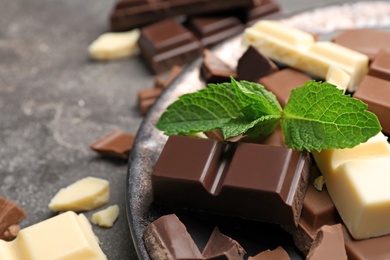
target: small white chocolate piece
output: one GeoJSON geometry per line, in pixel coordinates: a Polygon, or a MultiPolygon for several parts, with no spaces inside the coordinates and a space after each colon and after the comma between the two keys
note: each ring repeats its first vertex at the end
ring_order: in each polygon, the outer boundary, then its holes
{"type": "Polygon", "coordinates": [[[137,49],[137,42],[140,35],[140,29],[136,29],[126,32],[115,32],[105,33],[100,36],[90,45],[88,49],[90,57],[96,60],[100,60],[105,61],[110,60],[121,59],[129,57],[135,53],[137,49]]]}
{"type": "Polygon", "coordinates": [[[10,242],[0,241],[0,260],[49,260],[53,259],[60,260],[72,260],[76,259],[91,260],[103,260],[107,258],[99,246],[97,237],[93,233],[91,225],[83,214],[77,215],[76,213],[69,211],[21,230],[16,239],[10,242]]]}
{"type": "Polygon", "coordinates": [[[91,220],[93,224],[99,225],[99,226],[108,228],[113,226],[114,222],[115,222],[119,215],[119,207],[118,205],[108,206],[107,208],[97,212],[92,215],[92,219],[91,220]]]}
{"type": "Polygon", "coordinates": [[[326,76],[326,81],[334,85],[345,92],[349,84],[350,84],[351,76],[342,69],[338,67],[334,66],[333,66],[329,68],[329,69],[326,76]]]}
{"type": "Polygon", "coordinates": [[[66,211],[70,210],[78,212],[87,210],[91,210],[101,206],[107,203],[109,199],[109,182],[103,179],[92,177],[86,177],[72,184],[65,188],[62,188],[52,199],[49,205],[49,208],[54,211],[66,211]]]}

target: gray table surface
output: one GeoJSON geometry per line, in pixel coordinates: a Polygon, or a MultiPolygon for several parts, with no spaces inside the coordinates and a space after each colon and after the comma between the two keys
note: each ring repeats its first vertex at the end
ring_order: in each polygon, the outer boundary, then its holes
{"type": "MultiPolygon", "coordinates": [[[[93,141],[114,129],[119,128],[135,134],[142,120],[137,107],[137,94],[139,90],[152,87],[153,77],[138,57],[120,61],[104,63],[92,62],[87,56],[87,46],[102,33],[108,31],[108,17],[114,3],[113,0],[70,0],[62,1],[40,0],[0,0],[0,195],[14,201],[26,210],[27,215],[21,224],[23,228],[55,215],[46,207],[52,196],[61,188],[85,176],[94,176],[107,179],[111,186],[111,197],[108,205],[119,204],[121,212],[118,220],[112,228],[105,229],[94,226],[95,233],[100,239],[102,249],[110,259],[136,259],[125,212],[125,190],[127,161],[107,160],[96,155],[89,147],[93,141]]],[[[343,2],[338,0],[278,0],[285,13],[292,12],[324,4],[343,2]]],[[[85,213],[89,219],[96,210],[85,213]]]]}

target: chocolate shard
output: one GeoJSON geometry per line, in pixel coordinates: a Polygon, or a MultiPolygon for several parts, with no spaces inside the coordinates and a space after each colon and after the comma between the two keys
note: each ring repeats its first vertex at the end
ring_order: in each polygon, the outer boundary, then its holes
{"type": "Polygon", "coordinates": [[[175,65],[181,66],[193,60],[201,54],[201,45],[200,43],[191,32],[179,23],[174,20],[168,19],[148,26],[141,29],[141,33],[138,44],[145,62],[152,71],[157,74],[165,72],[171,69],[175,65]]]}
{"type": "Polygon", "coordinates": [[[283,247],[280,246],[273,250],[267,250],[260,253],[255,256],[249,257],[248,260],[290,260],[290,258],[288,254],[283,248],[283,247]]]}
{"type": "Polygon", "coordinates": [[[384,50],[380,51],[371,64],[368,73],[368,75],[380,78],[385,80],[390,81],[390,47],[389,50],[384,50]]]}
{"type": "Polygon", "coordinates": [[[297,87],[304,85],[304,83],[311,79],[310,77],[303,73],[299,71],[293,69],[284,69],[276,72],[264,77],[260,78],[259,83],[263,85],[268,90],[275,94],[275,95],[282,107],[285,106],[290,96],[291,91],[297,87]]]}
{"type": "Polygon", "coordinates": [[[171,214],[163,216],[149,224],[146,228],[143,235],[143,240],[151,259],[167,260],[180,259],[202,259],[202,255],[198,248],[183,224],[175,214],[171,214]]]}
{"type": "Polygon", "coordinates": [[[245,80],[249,81],[256,82],[261,78],[273,73],[279,70],[277,66],[268,58],[261,53],[255,48],[250,45],[246,51],[238,61],[237,68],[237,76],[239,80],[245,80]]]}
{"type": "Polygon", "coordinates": [[[0,239],[9,240],[11,240],[15,238],[19,230],[17,224],[25,217],[25,213],[18,205],[11,201],[6,199],[6,198],[0,196],[0,239]]]}
{"type": "Polygon", "coordinates": [[[201,69],[201,73],[205,79],[207,83],[217,83],[230,82],[230,78],[231,76],[236,77],[236,73],[234,69],[233,69],[227,64],[219,58],[211,51],[207,49],[206,49],[204,50],[203,51],[203,59],[201,69]]]}
{"type": "Polygon", "coordinates": [[[112,130],[113,131],[97,140],[90,145],[90,148],[102,156],[107,157],[111,157],[123,159],[127,159],[130,153],[134,142],[135,136],[131,134],[126,133],[119,129],[112,130]]]}
{"type": "Polygon", "coordinates": [[[332,226],[325,225],[320,228],[317,233],[314,241],[307,256],[307,260],[326,260],[330,259],[347,260],[347,256],[344,244],[344,240],[342,228],[342,224],[337,224],[332,226]]]}
{"type": "Polygon", "coordinates": [[[227,143],[209,139],[200,139],[183,136],[170,136],[155,166],[152,176],[152,182],[154,202],[167,205],[206,210],[217,213],[293,226],[297,224],[300,217],[303,201],[307,186],[310,164],[310,160],[307,153],[294,150],[289,148],[247,143],[227,143]]]}
{"type": "Polygon", "coordinates": [[[243,259],[246,252],[242,246],[238,242],[227,236],[221,233],[217,227],[214,230],[203,251],[202,254],[205,259],[224,260],[224,259],[229,260],[236,260],[243,259]]]}

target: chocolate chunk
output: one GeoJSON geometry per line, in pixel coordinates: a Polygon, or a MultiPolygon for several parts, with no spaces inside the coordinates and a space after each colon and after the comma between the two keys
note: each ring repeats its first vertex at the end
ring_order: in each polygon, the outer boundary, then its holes
{"type": "Polygon", "coordinates": [[[256,82],[261,78],[266,76],[279,70],[277,66],[268,58],[258,51],[258,50],[251,46],[250,46],[238,61],[237,68],[237,75],[239,80],[245,80],[249,81],[256,82]]]}
{"type": "Polygon", "coordinates": [[[204,47],[210,47],[227,39],[242,32],[244,28],[244,26],[237,17],[217,17],[208,16],[206,17],[196,17],[190,18],[187,25],[189,29],[193,31],[200,41],[204,47]]]}
{"type": "Polygon", "coordinates": [[[224,260],[222,259],[232,260],[236,260],[243,259],[246,252],[238,242],[227,236],[221,233],[218,228],[215,228],[202,253],[203,257],[206,259],[217,259],[224,260]]]}
{"type": "Polygon", "coordinates": [[[163,90],[164,89],[158,88],[154,88],[152,89],[148,89],[142,90],[138,92],[138,106],[141,113],[141,115],[145,115],[153,104],[154,104],[156,99],[159,97],[163,90]]]}
{"type": "Polygon", "coordinates": [[[389,47],[389,51],[384,50],[380,52],[379,53],[375,58],[371,64],[369,70],[368,75],[369,75],[380,78],[385,80],[390,81],[390,49],[389,47]]]}
{"type": "Polygon", "coordinates": [[[165,0],[163,1],[145,1],[145,4],[140,1],[135,1],[138,3],[124,4],[125,3],[117,4],[110,17],[111,29],[114,31],[124,31],[143,26],[160,21],[168,17],[172,17],[180,15],[194,15],[211,13],[217,11],[219,12],[234,9],[240,7],[249,7],[253,0],[207,0],[209,1],[201,0],[165,0]]]}
{"type": "Polygon", "coordinates": [[[347,260],[347,256],[344,244],[344,240],[342,228],[342,224],[337,224],[331,226],[325,225],[320,228],[317,233],[315,239],[307,256],[307,260],[326,260],[330,259],[347,260]]]}
{"type": "Polygon", "coordinates": [[[128,159],[129,155],[132,148],[135,137],[133,134],[128,134],[118,129],[116,129],[91,144],[90,148],[96,152],[103,156],[119,158],[124,159],[128,159]]]}
{"type": "Polygon", "coordinates": [[[183,65],[193,60],[201,54],[201,44],[190,31],[174,20],[165,20],[143,28],[138,43],[144,60],[151,70],[157,74],[167,71],[175,65],[183,65]]]}
{"type": "Polygon", "coordinates": [[[166,88],[177,78],[182,71],[184,69],[180,66],[174,65],[170,71],[166,80],[165,80],[159,76],[156,76],[155,79],[155,88],[165,89],[166,88]]]}
{"type": "Polygon", "coordinates": [[[353,97],[360,99],[368,105],[368,110],[376,114],[379,120],[384,132],[386,133],[390,133],[390,116],[389,118],[390,110],[390,82],[382,79],[370,76],[366,76],[363,80],[354,94],[353,97]]]}
{"type": "Polygon", "coordinates": [[[255,256],[247,258],[249,259],[247,260],[290,260],[290,258],[286,251],[280,246],[273,250],[267,250],[260,253],[255,256]]]}
{"type": "Polygon", "coordinates": [[[249,26],[253,25],[254,23],[265,16],[278,12],[280,9],[279,5],[275,2],[271,0],[253,0],[253,5],[249,8],[246,11],[246,25],[249,26]]]}
{"type": "Polygon", "coordinates": [[[200,139],[182,136],[170,136],[155,166],[152,176],[152,183],[154,199],[156,203],[206,210],[218,213],[289,225],[297,225],[300,215],[304,196],[307,187],[309,170],[309,158],[305,152],[301,152],[288,148],[246,143],[225,143],[209,139],[200,139]]]}
{"type": "Polygon", "coordinates": [[[303,73],[296,70],[290,69],[284,69],[259,79],[259,83],[265,86],[265,88],[274,93],[276,97],[283,108],[285,106],[290,96],[291,90],[295,89],[296,87],[303,86],[305,82],[312,79],[310,77],[303,73]]]}
{"type": "Polygon", "coordinates": [[[170,214],[161,217],[148,225],[145,230],[143,236],[144,243],[152,260],[153,259],[202,259],[202,256],[198,248],[183,224],[174,214],[170,214]]]}
{"type": "Polygon", "coordinates": [[[9,240],[11,240],[15,238],[19,230],[17,224],[25,217],[25,213],[18,205],[11,201],[10,201],[5,198],[0,196],[0,239],[9,240]]]}
{"type": "Polygon", "coordinates": [[[236,72],[228,65],[223,61],[217,57],[214,53],[209,50],[205,49],[204,51],[203,49],[203,60],[201,68],[201,72],[207,83],[217,83],[230,82],[230,78],[231,76],[236,77],[236,72]]]}
{"type": "Polygon", "coordinates": [[[332,40],[336,43],[356,51],[360,52],[369,56],[369,60],[373,60],[378,53],[383,49],[388,50],[390,49],[389,45],[390,39],[390,31],[385,31],[370,29],[353,29],[351,30],[346,30],[335,36],[332,40]]]}

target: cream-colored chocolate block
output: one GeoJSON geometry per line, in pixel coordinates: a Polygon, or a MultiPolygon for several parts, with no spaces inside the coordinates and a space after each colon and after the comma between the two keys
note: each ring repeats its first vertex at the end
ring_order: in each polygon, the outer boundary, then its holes
{"type": "Polygon", "coordinates": [[[137,48],[137,42],[140,35],[139,29],[135,29],[127,32],[115,32],[105,33],[100,36],[90,45],[88,49],[90,57],[96,60],[109,60],[120,59],[129,57],[134,54],[137,48]]]}
{"type": "Polygon", "coordinates": [[[91,210],[101,206],[107,203],[109,199],[109,182],[103,179],[92,177],[86,177],[72,184],[65,188],[63,188],[54,196],[49,204],[49,208],[54,211],[67,211],[69,210],[78,212],[87,210],[91,210]]]}
{"type": "MultiPolygon", "coordinates": [[[[381,131],[378,134],[372,137],[366,142],[358,145],[352,148],[340,149],[334,149],[322,150],[321,152],[313,151],[312,153],[319,168],[323,175],[328,174],[334,174],[337,167],[344,163],[348,161],[371,156],[390,156],[390,147],[386,137],[381,131]]],[[[325,183],[327,183],[326,176],[325,178],[325,183]]]]}
{"type": "Polygon", "coordinates": [[[329,69],[326,76],[326,81],[336,86],[340,89],[345,93],[345,92],[349,85],[351,80],[351,76],[342,69],[338,67],[334,66],[333,66],[329,68],[329,69]]]}
{"type": "Polygon", "coordinates": [[[16,239],[10,242],[0,241],[0,260],[72,260],[76,259],[93,260],[108,259],[99,246],[97,237],[94,234],[90,224],[83,214],[77,215],[76,213],[69,211],[21,230],[16,239]]]}
{"type": "Polygon", "coordinates": [[[92,220],[91,218],[92,223],[103,227],[112,227],[119,215],[119,207],[118,205],[108,206],[107,208],[97,212],[92,215],[92,220]]]}
{"type": "Polygon", "coordinates": [[[390,234],[390,191],[389,187],[390,179],[390,156],[378,157],[368,157],[350,161],[344,163],[337,168],[334,174],[323,173],[325,177],[327,188],[332,199],[343,221],[353,237],[356,239],[363,239],[390,234]]]}

